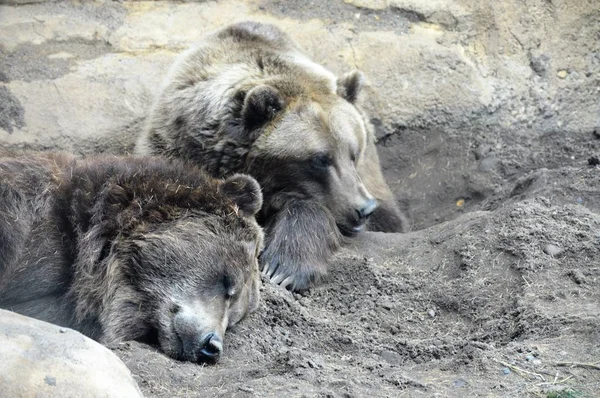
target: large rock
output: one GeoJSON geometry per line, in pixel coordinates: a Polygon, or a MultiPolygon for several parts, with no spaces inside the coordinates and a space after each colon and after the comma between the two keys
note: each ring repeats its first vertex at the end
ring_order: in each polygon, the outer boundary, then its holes
{"type": "Polygon", "coordinates": [[[108,349],[75,331],[30,318],[8,311],[0,310],[0,390],[3,397],[141,397],[142,395],[126,366],[108,349]]]}

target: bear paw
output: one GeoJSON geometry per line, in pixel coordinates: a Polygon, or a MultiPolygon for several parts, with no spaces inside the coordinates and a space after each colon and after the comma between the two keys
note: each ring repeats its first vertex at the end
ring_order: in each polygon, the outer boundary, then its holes
{"type": "Polygon", "coordinates": [[[288,258],[276,254],[269,254],[265,252],[261,256],[262,274],[268,278],[270,282],[281,286],[295,292],[306,290],[312,286],[319,283],[325,275],[327,266],[325,262],[312,261],[311,263],[304,262],[298,259],[288,258]]]}

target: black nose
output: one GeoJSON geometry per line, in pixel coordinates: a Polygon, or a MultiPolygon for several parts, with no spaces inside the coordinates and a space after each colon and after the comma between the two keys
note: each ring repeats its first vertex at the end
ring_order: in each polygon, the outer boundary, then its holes
{"type": "Polygon", "coordinates": [[[220,337],[214,333],[209,333],[203,340],[203,345],[199,352],[200,356],[200,360],[216,361],[220,355],[222,351],[222,341],[220,337]]]}
{"type": "Polygon", "coordinates": [[[377,201],[374,199],[369,199],[363,203],[363,205],[360,209],[356,209],[359,216],[359,218],[363,219],[369,217],[374,211],[377,207],[377,201]]]}

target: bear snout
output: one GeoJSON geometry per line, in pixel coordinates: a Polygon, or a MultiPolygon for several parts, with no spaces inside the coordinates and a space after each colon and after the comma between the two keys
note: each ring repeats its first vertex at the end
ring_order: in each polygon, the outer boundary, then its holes
{"type": "Polygon", "coordinates": [[[204,342],[202,347],[199,352],[201,361],[214,361],[218,360],[223,348],[222,340],[217,334],[213,333],[209,333],[203,340],[204,342]]]}
{"type": "Polygon", "coordinates": [[[174,330],[177,340],[179,359],[186,361],[216,363],[221,355],[223,348],[223,340],[219,331],[214,328],[209,326],[196,314],[192,315],[189,311],[180,311],[174,316],[173,323],[174,330]]]}
{"type": "Polygon", "coordinates": [[[346,224],[337,224],[343,234],[347,236],[351,236],[362,231],[364,228],[369,217],[375,210],[378,206],[378,203],[375,199],[371,198],[364,201],[359,207],[355,208],[353,213],[349,213],[347,217],[346,224]]]}
{"type": "Polygon", "coordinates": [[[375,199],[371,198],[371,199],[366,200],[360,208],[356,209],[356,211],[358,215],[359,220],[367,219],[370,215],[374,212],[378,205],[377,201],[375,199]]]}
{"type": "Polygon", "coordinates": [[[180,359],[193,362],[199,362],[216,363],[221,355],[223,348],[222,338],[215,332],[210,332],[203,334],[178,334],[181,344],[179,352],[181,353],[180,359]]]}

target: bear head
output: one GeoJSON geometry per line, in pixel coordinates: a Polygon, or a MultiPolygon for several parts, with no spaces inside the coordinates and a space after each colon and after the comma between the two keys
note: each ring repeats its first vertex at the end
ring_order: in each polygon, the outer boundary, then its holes
{"type": "Polygon", "coordinates": [[[97,316],[102,327],[101,342],[137,339],[156,341],[170,357],[183,360],[214,362],[219,358],[226,329],[238,322],[258,306],[260,277],[257,258],[262,248],[263,234],[254,217],[263,204],[259,184],[249,176],[238,174],[223,181],[203,176],[197,168],[184,168],[180,163],[167,167],[167,174],[177,168],[179,175],[160,176],[164,169],[147,170],[155,160],[142,159],[139,164],[146,172],[136,172],[136,167],[130,168],[129,176],[116,178],[103,189],[91,220],[92,226],[80,243],[80,266],[72,288],[77,297],[77,317],[97,316]],[[102,308],[94,315],[92,308],[102,308]]]}
{"type": "Polygon", "coordinates": [[[315,200],[324,205],[331,213],[340,231],[346,235],[352,235],[363,229],[368,217],[377,208],[377,202],[362,181],[357,168],[364,157],[369,137],[364,118],[354,104],[363,83],[362,72],[354,71],[337,80],[337,87],[334,80],[324,78],[320,80],[314,75],[296,74],[297,80],[279,79],[252,87],[245,95],[241,114],[245,133],[253,143],[249,149],[245,171],[258,179],[266,199],[263,216],[267,217],[280,210],[287,200],[315,200]]]}

